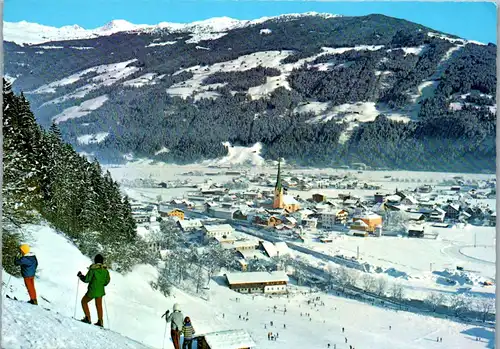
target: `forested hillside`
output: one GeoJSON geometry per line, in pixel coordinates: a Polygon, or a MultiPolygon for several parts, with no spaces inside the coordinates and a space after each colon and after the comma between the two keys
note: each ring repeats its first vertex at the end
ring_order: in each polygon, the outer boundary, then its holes
{"type": "Polygon", "coordinates": [[[18,247],[23,238],[22,223],[46,221],[73,240],[81,251],[88,256],[93,256],[97,253],[105,253],[110,263],[118,270],[126,270],[136,263],[155,260],[145,254],[144,243],[136,236],[136,228],[128,198],[121,195],[118,184],[113,180],[108,172],[103,172],[97,160],[91,163],[84,156],[78,155],[71,145],[64,142],[58,127],[54,124],[47,130],[42,129],[36,122],[29,104],[24,95],[16,95],[12,92],[10,84],[4,80],[3,97],[3,179],[2,194],[3,204],[2,227],[2,263],[7,272],[17,275],[20,269],[13,266],[13,256],[18,253],[18,247]]]}
{"type": "Polygon", "coordinates": [[[54,121],[61,128],[63,138],[80,151],[95,155],[102,161],[121,162],[126,154],[177,163],[188,163],[227,155],[223,142],[245,146],[262,143],[264,158],[284,157],[291,163],[314,166],[348,165],[360,161],[370,166],[419,170],[471,171],[495,171],[496,45],[470,42],[414,23],[381,15],[359,17],[285,16],[219,33],[176,32],[165,29],[140,30],[84,40],[73,40],[23,46],[6,41],[5,71],[14,80],[14,89],[24,92],[32,104],[38,122],[47,129],[54,121]]]}

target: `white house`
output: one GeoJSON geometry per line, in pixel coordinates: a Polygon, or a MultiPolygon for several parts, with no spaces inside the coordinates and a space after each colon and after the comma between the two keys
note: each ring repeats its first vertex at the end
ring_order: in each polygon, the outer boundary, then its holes
{"type": "Polygon", "coordinates": [[[206,239],[218,237],[220,238],[234,234],[235,230],[234,229],[231,225],[227,224],[222,224],[220,225],[203,225],[204,238],[206,239]]]}
{"type": "Polygon", "coordinates": [[[274,293],[278,294],[287,292],[287,285],[289,281],[287,274],[283,271],[274,271],[272,272],[238,272],[225,274],[230,289],[231,289],[241,293],[274,293]]]}

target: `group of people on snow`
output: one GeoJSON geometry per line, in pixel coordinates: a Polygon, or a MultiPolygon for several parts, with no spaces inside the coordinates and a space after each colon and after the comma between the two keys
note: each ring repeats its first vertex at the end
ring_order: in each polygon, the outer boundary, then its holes
{"type": "Polygon", "coordinates": [[[171,314],[169,309],[163,314],[161,318],[165,317],[167,323],[170,322],[171,324],[171,336],[173,344],[175,349],[180,349],[180,337],[182,333],[184,337],[183,344],[183,349],[192,349],[193,336],[195,333],[194,327],[192,326],[190,318],[188,316],[184,317],[181,311],[179,303],[175,303],[173,307],[173,311],[171,314]]]}
{"type": "MultiPolygon", "coordinates": [[[[105,292],[105,287],[110,283],[110,275],[106,265],[104,263],[104,258],[101,254],[97,254],[94,259],[94,263],[89,266],[87,274],[82,274],[79,270],[77,277],[83,282],[89,284],[87,291],[81,300],[82,308],[85,316],[81,321],[85,323],[91,324],[91,317],[88,304],[91,300],[95,300],[98,317],[98,321],[94,324],[103,328],[103,314],[102,303],[105,292]]],[[[29,303],[34,305],[38,305],[37,295],[34,281],[38,264],[38,260],[34,253],[30,251],[30,247],[27,243],[19,246],[19,255],[14,259],[14,264],[20,267],[22,276],[30,298],[29,303]]]]}

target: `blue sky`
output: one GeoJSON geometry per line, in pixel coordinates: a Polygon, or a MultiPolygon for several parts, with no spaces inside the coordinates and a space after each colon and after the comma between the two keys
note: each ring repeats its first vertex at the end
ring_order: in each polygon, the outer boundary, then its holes
{"type": "Polygon", "coordinates": [[[163,21],[184,23],[214,17],[227,16],[239,19],[253,19],[265,16],[271,16],[287,13],[298,13],[310,11],[333,13],[352,16],[379,13],[411,21],[471,40],[496,43],[496,4],[486,2],[369,2],[285,1],[213,0],[4,0],[4,21],[13,22],[24,20],[57,27],[76,24],[89,29],[101,26],[113,19],[124,19],[137,24],[155,24],[163,21]]]}

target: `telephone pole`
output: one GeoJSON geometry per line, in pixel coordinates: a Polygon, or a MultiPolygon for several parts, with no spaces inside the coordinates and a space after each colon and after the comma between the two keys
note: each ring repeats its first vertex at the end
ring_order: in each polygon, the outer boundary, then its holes
{"type": "Polygon", "coordinates": [[[357,246],[357,260],[359,260],[359,246],[357,246]]]}

